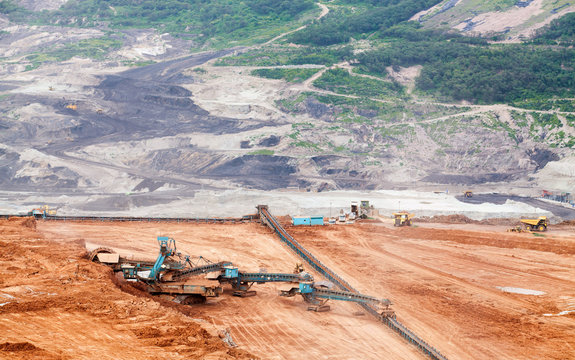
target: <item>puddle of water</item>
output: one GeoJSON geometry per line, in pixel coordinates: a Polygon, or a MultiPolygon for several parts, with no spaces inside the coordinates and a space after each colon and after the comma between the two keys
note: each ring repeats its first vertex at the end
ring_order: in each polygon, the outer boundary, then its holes
{"type": "Polygon", "coordinates": [[[512,287],[496,287],[499,289],[504,292],[520,294],[527,295],[534,295],[538,296],[543,295],[546,293],[542,291],[512,287]]]}
{"type": "Polygon", "coordinates": [[[575,310],[569,310],[567,311],[563,311],[557,314],[543,314],[543,316],[561,316],[566,315],[570,313],[575,313],[575,310]]]}
{"type": "Polygon", "coordinates": [[[4,303],[0,303],[0,306],[4,306],[10,303],[11,302],[6,302],[4,303]]]}

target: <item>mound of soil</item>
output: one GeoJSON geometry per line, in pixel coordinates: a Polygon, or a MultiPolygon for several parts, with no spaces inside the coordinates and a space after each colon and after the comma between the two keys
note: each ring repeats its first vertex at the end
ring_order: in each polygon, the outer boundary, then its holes
{"type": "Polygon", "coordinates": [[[438,215],[430,217],[425,216],[416,218],[415,217],[414,222],[427,223],[433,223],[456,224],[470,224],[493,225],[505,225],[505,226],[518,224],[519,221],[517,219],[509,218],[493,218],[481,220],[474,220],[464,215],[458,214],[453,215],[438,215]]]}
{"type": "Polygon", "coordinates": [[[35,230],[36,220],[29,218],[13,218],[8,220],[0,220],[0,270],[0,316],[3,320],[0,324],[0,358],[21,359],[70,359],[109,358],[111,354],[117,354],[121,358],[151,358],[180,359],[191,358],[246,359],[256,358],[245,351],[228,347],[219,337],[217,331],[211,328],[206,328],[196,320],[204,316],[192,307],[174,303],[151,296],[143,290],[117,279],[110,268],[87,260],[83,240],[49,241],[35,230]]]}

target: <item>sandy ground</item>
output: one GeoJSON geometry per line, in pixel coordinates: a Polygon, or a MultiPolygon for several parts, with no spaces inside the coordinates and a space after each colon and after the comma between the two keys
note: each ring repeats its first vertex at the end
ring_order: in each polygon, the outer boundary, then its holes
{"type": "MultiPolygon", "coordinates": [[[[71,238],[54,233],[42,233],[35,230],[35,221],[30,219],[0,220],[0,345],[0,359],[182,359],[197,358],[210,359],[255,358],[242,350],[229,348],[218,337],[219,328],[203,319],[197,319],[190,309],[170,302],[164,305],[146,294],[135,292],[138,297],[122,291],[115,284],[113,275],[109,269],[84,259],[85,250],[83,241],[76,237],[71,238]]],[[[100,226],[100,231],[106,230],[100,226]]]]}
{"type": "Polygon", "coordinates": [[[336,216],[342,209],[348,213],[352,201],[368,200],[382,216],[389,216],[394,212],[400,210],[408,210],[418,217],[440,215],[461,214],[473,219],[480,220],[490,218],[512,218],[546,216],[553,216],[550,212],[524,203],[510,200],[501,204],[485,203],[478,204],[461,202],[456,197],[463,193],[463,189],[451,188],[436,193],[428,191],[397,191],[387,190],[366,192],[356,191],[337,191],[314,193],[295,191],[264,191],[243,189],[219,191],[202,190],[196,191],[188,196],[183,196],[177,189],[173,191],[169,189],[157,191],[153,194],[118,194],[116,198],[132,204],[124,208],[108,209],[101,211],[90,207],[91,204],[107,198],[107,194],[98,195],[66,194],[50,196],[0,191],[0,214],[25,214],[32,208],[45,204],[58,209],[58,215],[123,216],[220,217],[238,217],[255,213],[256,204],[266,204],[280,212],[275,215],[309,216],[322,215],[326,217],[336,216]],[[138,200],[149,195],[151,204],[142,203],[138,206],[138,200]],[[171,200],[162,202],[163,197],[171,200]]]}
{"type": "MultiPolygon", "coordinates": [[[[382,325],[366,315],[358,316],[353,314],[361,309],[355,304],[336,303],[330,313],[314,313],[306,311],[307,306],[300,297],[282,298],[278,296],[279,289],[290,288],[291,284],[267,284],[254,286],[258,293],[257,297],[245,298],[231,297],[229,291],[219,298],[210,300],[204,305],[198,305],[196,317],[209,317],[218,327],[229,328],[233,340],[242,348],[265,359],[298,359],[304,357],[312,359],[347,359],[351,357],[364,358],[377,358],[378,354],[388,353],[390,359],[424,359],[415,349],[382,325]]],[[[264,227],[256,223],[240,225],[224,225],[130,224],[80,224],[42,223],[40,229],[48,237],[64,237],[71,241],[82,238],[89,248],[103,246],[115,248],[119,253],[129,256],[154,258],[158,250],[156,235],[168,235],[176,239],[179,252],[194,255],[201,255],[213,261],[229,260],[245,271],[291,272],[299,259],[285,247],[264,227]]]]}
{"type": "MultiPolygon", "coordinates": [[[[309,313],[301,298],[280,298],[277,290],[291,286],[272,284],[255,285],[258,295],[250,298],[235,298],[226,290],[223,296],[193,307],[175,306],[122,292],[112,281],[106,268],[81,260],[83,243],[88,248],[108,246],[127,256],[155,258],[157,251],[156,235],[167,235],[176,239],[179,251],[215,260],[230,260],[245,271],[291,272],[298,259],[266,228],[256,223],[238,225],[87,223],[37,222],[37,229],[20,225],[18,221],[1,221],[2,263],[0,275],[0,357],[7,358],[185,358],[223,358],[227,356],[248,356],[246,352],[269,359],[342,359],[357,358],[424,359],[423,355],[385,327],[366,315],[356,315],[361,308],[353,304],[333,302],[329,313],[309,313]],[[226,327],[239,347],[231,350],[213,335],[226,327]]],[[[566,359],[575,357],[574,326],[575,312],[575,226],[554,227],[543,236],[504,233],[502,227],[483,227],[476,225],[419,224],[411,228],[393,228],[389,222],[372,221],[350,225],[315,227],[288,227],[288,231],[327,265],[363,293],[392,299],[399,320],[451,359],[566,359]],[[538,296],[505,292],[515,288],[528,293],[542,292],[538,296]]]]}

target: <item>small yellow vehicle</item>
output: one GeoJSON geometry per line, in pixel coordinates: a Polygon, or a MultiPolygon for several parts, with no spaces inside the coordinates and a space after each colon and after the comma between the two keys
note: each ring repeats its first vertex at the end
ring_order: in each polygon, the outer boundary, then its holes
{"type": "Polygon", "coordinates": [[[413,218],[414,214],[406,212],[407,211],[400,211],[402,212],[393,213],[393,215],[395,219],[394,226],[400,227],[401,226],[411,226],[411,219],[413,218]]]}
{"type": "Polygon", "coordinates": [[[521,219],[520,221],[523,226],[528,230],[534,231],[538,231],[543,232],[547,230],[548,224],[548,220],[546,216],[541,216],[537,219],[521,219]]]}
{"type": "Polygon", "coordinates": [[[472,198],[473,196],[473,192],[471,190],[468,190],[464,191],[464,194],[465,198],[472,198]]]}

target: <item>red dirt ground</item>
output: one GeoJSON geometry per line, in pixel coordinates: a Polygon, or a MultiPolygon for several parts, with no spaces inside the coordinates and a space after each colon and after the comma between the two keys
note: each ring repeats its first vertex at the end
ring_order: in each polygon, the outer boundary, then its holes
{"type": "MultiPolygon", "coordinates": [[[[276,296],[280,288],[290,288],[289,284],[254,285],[259,295],[249,298],[233,298],[228,291],[202,305],[185,306],[153,298],[127,285],[119,286],[107,267],[83,260],[84,247],[110,246],[123,255],[154,259],[158,251],[156,236],[165,235],[175,238],[180,252],[201,255],[213,261],[229,260],[245,271],[291,272],[298,259],[270,230],[258,224],[224,225],[157,223],[71,223],[14,220],[0,222],[0,358],[39,359],[141,359],[156,358],[173,359],[196,358],[337,359],[426,359],[423,355],[390,330],[367,315],[359,316],[360,307],[351,303],[331,302],[332,311],[325,313],[308,312],[301,298],[283,298],[276,296]],[[217,336],[218,331],[227,328],[239,348],[228,348],[217,336]]],[[[320,227],[289,227],[288,231],[322,261],[359,290],[367,294],[392,299],[399,320],[451,359],[575,359],[575,313],[558,316],[543,316],[575,309],[575,233],[572,227],[553,228],[542,236],[506,233],[498,226],[462,225],[456,226],[427,224],[410,228],[394,228],[386,224],[372,222],[320,227]],[[496,287],[514,287],[546,292],[541,296],[506,293],[496,287]]]]}

